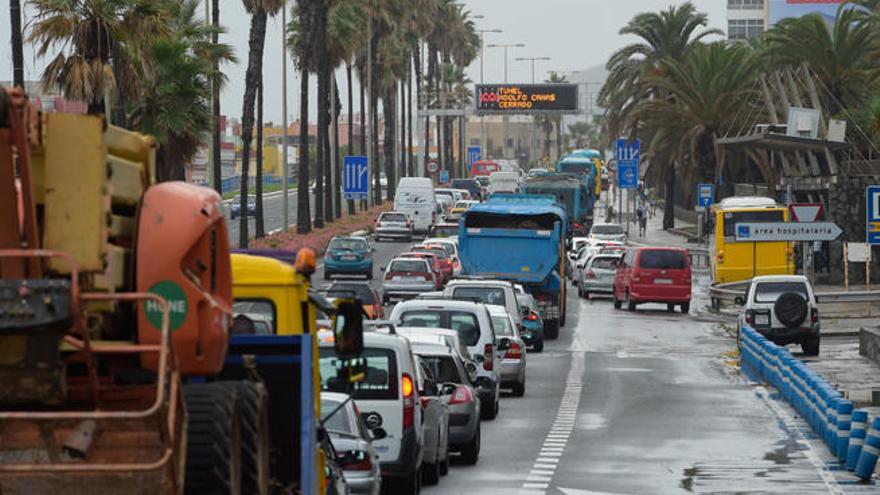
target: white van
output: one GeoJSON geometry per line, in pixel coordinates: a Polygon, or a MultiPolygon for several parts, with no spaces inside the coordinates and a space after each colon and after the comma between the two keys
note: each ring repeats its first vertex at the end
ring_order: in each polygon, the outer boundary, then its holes
{"type": "Polygon", "coordinates": [[[514,193],[518,191],[519,183],[519,175],[515,172],[505,172],[493,172],[489,177],[489,194],[500,193],[514,193]]]}
{"type": "Polygon", "coordinates": [[[433,182],[430,178],[406,177],[400,179],[396,191],[394,206],[394,211],[406,214],[413,223],[413,230],[419,232],[427,232],[434,223],[436,218],[437,203],[435,198],[433,182]]]}

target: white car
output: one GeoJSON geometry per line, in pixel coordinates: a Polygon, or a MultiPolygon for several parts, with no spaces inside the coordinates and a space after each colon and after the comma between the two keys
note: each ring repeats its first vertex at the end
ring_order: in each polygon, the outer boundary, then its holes
{"type": "Polygon", "coordinates": [[[521,397],[525,394],[526,376],[526,345],[516,325],[504,306],[487,305],[498,338],[507,338],[510,342],[507,350],[501,352],[501,387],[511,387],[514,397],[521,397]]]}
{"type": "Polygon", "coordinates": [[[818,307],[812,285],[806,277],[799,275],[773,275],[754,277],[744,298],[738,298],[737,302],[743,304],[743,309],[738,318],[738,329],[748,325],[779,346],[794,343],[800,344],[805,355],[818,355],[820,347],[820,321],[818,307]]]}
{"type": "Polygon", "coordinates": [[[473,298],[478,299],[487,304],[497,304],[505,307],[513,318],[517,329],[522,327],[522,320],[521,308],[519,307],[514,286],[511,282],[499,280],[481,279],[454,279],[448,282],[443,292],[446,296],[452,298],[473,298]]]}
{"type": "Polygon", "coordinates": [[[590,230],[589,236],[594,239],[601,240],[622,242],[626,242],[626,236],[625,229],[620,224],[614,223],[594,223],[590,230]]]}

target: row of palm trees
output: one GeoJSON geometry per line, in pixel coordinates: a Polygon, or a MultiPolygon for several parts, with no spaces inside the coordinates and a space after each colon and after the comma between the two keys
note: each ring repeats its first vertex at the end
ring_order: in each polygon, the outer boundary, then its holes
{"type": "Polygon", "coordinates": [[[819,14],[783,20],[760,37],[744,42],[728,42],[711,38],[721,36],[721,31],[707,28],[708,18],[689,2],[658,12],[643,13],[634,17],[619,33],[639,37],[638,41],[615,52],[608,61],[609,76],[599,95],[599,102],[606,110],[607,136],[642,138],[644,157],[661,169],[657,176],[665,192],[664,228],[674,227],[673,209],[676,177],[680,178],[686,198],[695,184],[702,181],[717,183],[720,177],[735,177],[744,171],[726,169],[731,166],[719,159],[718,139],[735,131],[742,122],[744,113],[761,119],[767,112],[760,85],[761,76],[778,69],[808,67],[817,84],[822,107],[838,113],[832,116],[848,121],[848,137],[866,152],[880,143],[880,4],[877,0],[843,3],[834,23],[830,25],[819,14]]]}
{"type": "MultiPolygon", "coordinates": [[[[413,102],[422,93],[466,94],[464,70],[479,53],[479,39],[468,11],[452,0],[242,0],[251,20],[241,118],[242,157],[241,196],[245,202],[249,187],[252,147],[262,150],[262,104],[263,58],[268,18],[290,9],[290,21],[285,28],[289,51],[300,76],[300,161],[297,172],[297,231],[303,234],[341,217],[339,153],[334,148],[338,138],[338,119],[343,108],[341,94],[347,99],[348,123],[353,124],[355,78],[360,92],[360,129],[371,128],[370,143],[362,133],[356,150],[352,125],[348,125],[348,154],[368,154],[368,145],[388,178],[387,199],[393,198],[397,175],[413,175],[413,102]],[[309,105],[312,77],[317,80],[317,134],[312,142],[309,137],[309,105]],[[379,153],[379,108],[383,112],[384,148],[379,153]],[[337,69],[345,68],[346,91],[339,91],[337,69]],[[315,203],[313,212],[309,192],[310,176],[315,182],[315,203]]],[[[60,89],[65,98],[87,102],[90,113],[107,115],[112,123],[155,135],[159,144],[157,174],[159,180],[180,180],[207,133],[213,133],[213,186],[220,192],[220,95],[225,79],[221,65],[236,61],[232,48],[221,41],[220,0],[211,0],[210,23],[199,17],[202,0],[29,0],[34,16],[25,37],[14,28],[13,48],[16,82],[21,74],[20,53],[25,42],[34,43],[38,55],[50,60],[42,76],[44,86],[60,89]]],[[[426,126],[427,150],[436,139],[444,168],[452,168],[453,118],[443,117],[426,126]]],[[[264,235],[261,206],[262,153],[256,152],[257,236],[264,235]]],[[[373,202],[381,202],[380,166],[373,166],[373,202]]],[[[239,244],[246,247],[249,237],[247,216],[242,216],[239,244]]],[[[20,0],[10,0],[13,23],[20,18],[20,0]]],[[[347,209],[353,214],[356,205],[348,201],[347,209]]]]}

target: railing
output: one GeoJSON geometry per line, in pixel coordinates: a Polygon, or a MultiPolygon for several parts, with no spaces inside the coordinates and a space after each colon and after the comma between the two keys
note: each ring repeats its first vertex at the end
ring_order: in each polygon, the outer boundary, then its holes
{"type": "MultiPolygon", "coordinates": [[[[817,291],[815,295],[817,303],[824,304],[857,303],[862,302],[880,302],[880,290],[861,290],[859,291],[817,291]]],[[[722,302],[732,303],[737,305],[737,298],[745,299],[751,279],[746,280],[719,284],[712,284],[709,289],[713,309],[719,309],[722,302]]]]}

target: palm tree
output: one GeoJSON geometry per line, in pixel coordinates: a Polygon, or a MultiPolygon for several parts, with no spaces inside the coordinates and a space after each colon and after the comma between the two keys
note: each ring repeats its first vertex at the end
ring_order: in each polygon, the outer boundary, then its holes
{"type": "MultiPolygon", "coordinates": [[[[599,94],[599,104],[606,109],[607,124],[611,136],[632,136],[638,133],[639,123],[633,116],[635,106],[646,100],[664,97],[657,89],[646,83],[645,77],[657,71],[659,61],[665,58],[680,59],[704,38],[722,32],[712,29],[703,29],[708,23],[707,15],[696,11],[693,3],[687,2],[679,6],[672,6],[658,13],[651,12],[638,14],[620,31],[620,35],[634,35],[641,39],[620,49],[613,54],[606,65],[609,75],[599,94]]],[[[651,143],[657,142],[657,148],[651,148],[656,162],[666,164],[665,179],[665,203],[663,225],[665,229],[674,227],[674,187],[675,183],[674,162],[666,153],[672,150],[660,144],[670,142],[665,131],[658,135],[644,137],[643,141],[651,143]]]]}
{"type": "MultiPolygon", "coordinates": [[[[283,5],[283,0],[243,0],[246,9],[251,15],[248,62],[245,78],[245,90],[242,114],[242,164],[241,191],[240,198],[242,211],[246,211],[246,200],[249,190],[248,186],[249,164],[254,122],[254,115],[256,95],[262,75],[263,52],[266,33],[266,22],[269,15],[275,15],[283,5]]],[[[239,244],[240,248],[246,248],[248,244],[248,215],[242,215],[240,223],[239,244]]]]}
{"type": "Polygon", "coordinates": [[[10,0],[10,20],[12,35],[11,34],[13,68],[13,86],[24,87],[23,52],[23,38],[21,24],[21,8],[19,0],[10,0]]]}
{"type": "Polygon", "coordinates": [[[309,233],[312,229],[309,182],[309,95],[310,79],[309,75],[313,68],[314,61],[314,37],[313,33],[314,25],[314,14],[311,0],[299,0],[293,8],[291,19],[286,29],[291,54],[300,72],[300,111],[299,162],[297,184],[298,191],[297,210],[297,233],[302,234],[309,233]]]}
{"type": "MultiPolygon", "coordinates": [[[[221,116],[220,95],[221,77],[215,77],[212,81],[212,148],[213,188],[220,194],[222,194],[222,172],[221,149],[221,135],[220,124],[221,116]]],[[[212,0],[212,25],[214,29],[211,38],[213,44],[218,45],[220,28],[219,17],[220,19],[220,0],[212,0]]],[[[219,63],[215,63],[213,68],[216,75],[222,75],[219,69],[219,63]]]]}

